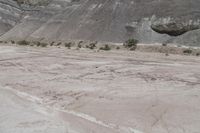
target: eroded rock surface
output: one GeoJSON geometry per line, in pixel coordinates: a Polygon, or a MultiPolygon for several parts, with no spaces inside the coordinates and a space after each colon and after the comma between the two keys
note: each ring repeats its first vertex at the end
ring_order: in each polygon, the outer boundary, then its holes
{"type": "MultiPolygon", "coordinates": [[[[21,11],[22,11],[20,20],[19,22],[15,15],[15,23],[11,25],[7,22],[2,23],[1,26],[6,24],[8,28],[6,29],[2,28],[1,32],[5,34],[0,38],[4,40],[19,39],[33,39],[60,40],[65,41],[70,39],[81,40],[95,40],[99,41],[122,42],[133,37],[145,43],[164,42],[177,39],[170,36],[180,36],[186,32],[195,30],[199,28],[199,24],[195,23],[200,20],[200,3],[196,0],[173,0],[169,1],[163,0],[156,1],[152,0],[125,0],[127,1],[119,0],[114,0],[110,1],[104,0],[100,0],[96,1],[92,0],[62,0],[42,1],[26,0],[20,7],[21,11]],[[167,23],[162,23],[169,18],[177,21],[171,21],[167,23]]],[[[15,1],[9,0],[2,7],[13,4],[18,7],[15,1]]],[[[186,39],[195,45],[199,45],[197,41],[193,42],[188,36],[186,39]]],[[[5,3],[6,0],[0,0],[2,1],[5,3]]],[[[196,34],[197,38],[200,34],[196,34]]],[[[13,11],[16,8],[12,7],[13,11]]]]}
{"type": "Polygon", "coordinates": [[[151,28],[155,31],[162,34],[167,34],[173,36],[179,36],[185,33],[190,31],[199,29],[200,27],[200,20],[194,21],[193,23],[193,20],[189,20],[186,22],[182,21],[170,20],[170,18],[166,19],[161,19],[157,20],[154,22],[152,22],[151,28]]]}

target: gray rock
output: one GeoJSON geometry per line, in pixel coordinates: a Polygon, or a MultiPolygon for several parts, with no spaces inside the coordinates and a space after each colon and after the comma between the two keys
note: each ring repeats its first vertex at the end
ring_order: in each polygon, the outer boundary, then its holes
{"type": "Polygon", "coordinates": [[[200,22],[199,20],[194,22],[193,20],[189,20],[186,22],[171,20],[170,18],[168,19],[160,19],[152,23],[151,28],[155,31],[161,34],[167,34],[171,36],[179,36],[189,31],[196,30],[200,28],[200,22]]]}
{"type": "MultiPolygon", "coordinates": [[[[172,36],[176,36],[180,37],[188,31],[192,32],[199,28],[198,20],[200,19],[200,3],[196,0],[173,0],[169,1],[163,0],[156,1],[152,0],[125,0],[113,0],[109,1],[105,0],[100,0],[96,1],[92,0],[55,0],[47,1],[48,4],[44,5],[37,4],[38,0],[32,2],[34,6],[28,4],[18,5],[12,0],[8,0],[5,5],[0,6],[2,9],[6,6],[11,5],[15,5],[4,18],[4,23],[9,25],[7,29],[0,28],[2,34],[1,39],[43,39],[56,41],[57,40],[65,41],[70,39],[85,40],[107,41],[112,42],[123,42],[130,38],[135,38],[141,42],[146,43],[152,43],[159,42],[159,43],[172,41],[177,38],[172,36]],[[19,15],[11,16],[17,12],[21,12],[19,15]],[[10,24],[10,20],[14,20],[15,23],[10,24]],[[19,7],[21,11],[16,11],[19,7]],[[169,19],[175,21],[165,21],[169,19]]],[[[5,12],[0,9],[0,14],[5,12]]]]}

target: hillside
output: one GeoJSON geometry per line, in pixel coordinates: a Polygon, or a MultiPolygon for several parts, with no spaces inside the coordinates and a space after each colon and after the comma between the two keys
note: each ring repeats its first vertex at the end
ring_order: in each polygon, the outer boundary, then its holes
{"type": "MultiPolygon", "coordinates": [[[[22,19],[18,19],[19,15],[14,17],[16,23],[10,24],[5,22],[1,24],[0,32],[5,34],[0,38],[4,40],[17,39],[42,39],[55,41],[56,40],[65,41],[71,39],[91,40],[115,42],[122,42],[127,39],[134,37],[144,43],[165,42],[174,42],[187,45],[198,45],[200,38],[199,26],[200,14],[200,3],[196,0],[158,0],[111,0],[72,0],[74,1],[66,0],[54,0],[41,2],[41,0],[23,0],[24,2],[13,4],[17,7],[10,7],[9,13],[14,12],[20,12],[19,10],[15,11],[18,6],[20,6],[22,19]],[[6,29],[4,25],[8,25],[6,29]]],[[[7,3],[0,7],[2,8],[16,2],[11,0],[5,2],[7,3]]],[[[11,18],[9,14],[8,14],[7,18],[11,18]]]]}

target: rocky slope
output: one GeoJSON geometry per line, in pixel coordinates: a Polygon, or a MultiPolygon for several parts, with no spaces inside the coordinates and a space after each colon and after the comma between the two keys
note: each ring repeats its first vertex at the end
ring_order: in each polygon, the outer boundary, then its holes
{"type": "Polygon", "coordinates": [[[20,20],[21,10],[17,4],[11,0],[0,0],[0,35],[4,34],[5,33],[17,24],[18,21],[20,20]]]}
{"type": "MultiPolygon", "coordinates": [[[[92,40],[116,42],[122,42],[127,39],[133,37],[144,43],[165,42],[173,42],[188,45],[198,45],[200,38],[199,27],[200,29],[200,3],[196,0],[158,0],[160,1],[154,0],[101,0],[55,0],[43,1],[41,4],[41,0],[23,0],[22,4],[17,3],[11,0],[5,4],[1,6],[2,9],[7,6],[14,3],[15,7],[12,7],[12,12],[10,9],[7,18],[12,18],[13,11],[19,14],[14,16],[15,23],[10,24],[8,20],[0,25],[0,32],[5,34],[0,39],[34,39],[59,40],[65,41],[71,39],[77,39],[92,40]],[[15,9],[19,6],[21,10],[15,9]],[[8,25],[6,29],[5,28],[4,24],[8,25]],[[191,38],[191,34],[196,36],[191,38]],[[21,14],[22,18],[18,21],[21,14]]],[[[0,13],[6,13],[1,10],[0,13]]],[[[1,0],[3,2],[5,3],[5,0],[1,0]]]]}

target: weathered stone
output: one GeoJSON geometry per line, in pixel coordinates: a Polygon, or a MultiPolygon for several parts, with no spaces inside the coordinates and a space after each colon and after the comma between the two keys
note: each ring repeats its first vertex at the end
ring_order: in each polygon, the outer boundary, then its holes
{"type": "Polygon", "coordinates": [[[173,20],[168,22],[164,22],[164,20],[161,20],[160,18],[160,20],[153,23],[152,22],[151,28],[155,31],[161,34],[167,34],[171,36],[178,36],[183,34],[189,31],[195,30],[200,28],[200,24],[197,20],[197,22],[179,22],[173,21],[173,20]]]}
{"type": "Polygon", "coordinates": [[[5,26],[0,26],[0,33],[2,33],[1,39],[22,39],[26,38],[35,39],[60,40],[65,41],[70,39],[85,40],[110,41],[111,42],[123,42],[131,38],[135,38],[141,42],[145,43],[166,42],[175,38],[169,36],[179,36],[189,31],[192,31],[199,28],[196,22],[200,17],[200,3],[196,0],[173,0],[169,1],[163,0],[156,1],[152,0],[125,0],[127,1],[113,0],[109,1],[105,0],[100,0],[96,1],[92,0],[50,0],[52,1],[45,0],[49,4],[38,4],[43,0],[25,0],[25,4],[19,5],[13,0],[0,0],[4,4],[0,4],[0,13],[3,19],[2,24],[9,24],[8,28],[1,28],[5,26]],[[169,17],[176,22],[171,21],[167,23],[160,23],[160,20],[168,20],[169,17]],[[12,20],[10,16],[15,16],[12,20]],[[21,11],[14,11],[19,10],[21,11]]]}

